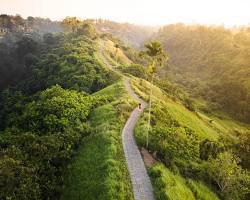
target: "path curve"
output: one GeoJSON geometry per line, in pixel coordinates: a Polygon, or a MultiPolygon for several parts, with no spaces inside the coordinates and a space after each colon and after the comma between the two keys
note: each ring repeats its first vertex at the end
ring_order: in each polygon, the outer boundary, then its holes
{"type": "MultiPolygon", "coordinates": [[[[123,78],[125,87],[127,91],[136,101],[141,103],[141,110],[138,107],[133,110],[124,127],[122,133],[122,138],[123,148],[125,156],[127,162],[133,188],[134,200],[155,200],[152,185],[145,166],[141,155],[135,140],[134,135],[134,130],[135,126],[144,110],[147,105],[147,103],[140,98],[138,96],[131,87],[130,79],[122,74],[123,78]]],[[[121,75],[121,73],[116,71],[103,54],[103,44],[101,44],[101,52],[104,64],[113,71],[121,75]]]]}

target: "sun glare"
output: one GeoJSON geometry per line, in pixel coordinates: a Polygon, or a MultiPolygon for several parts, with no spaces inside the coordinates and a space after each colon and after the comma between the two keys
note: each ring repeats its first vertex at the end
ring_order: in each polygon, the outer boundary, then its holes
{"type": "Polygon", "coordinates": [[[173,1],[167,0],[122,0],[107,0],[103,1],[97,0],[35,0],[0,0],[0,12],[10,14],[20,14],[25,17],[30,15],[34,16],[47,17],[55,20],[60,20],[67,16],[76,16],[84,19],[87,18],[102,18],[120,22],[128,22],[137,24],[154,25],[158,25],[181,22],[184,23],[219,24],[219,25],[224,24],[225,26],[242,25],[248,25],[250,22],[250,14],[249,10],[250,4],[249,0],[188,0],[177,0],[173,1]]]}

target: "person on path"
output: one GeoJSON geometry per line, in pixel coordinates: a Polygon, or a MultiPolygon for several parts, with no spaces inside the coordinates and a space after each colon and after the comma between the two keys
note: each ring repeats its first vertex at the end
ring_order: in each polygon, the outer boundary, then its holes
{"type": "Polygon", "coordinates": [[[139,103],[139,109],[141,109],[141,103],[139,103]]]}

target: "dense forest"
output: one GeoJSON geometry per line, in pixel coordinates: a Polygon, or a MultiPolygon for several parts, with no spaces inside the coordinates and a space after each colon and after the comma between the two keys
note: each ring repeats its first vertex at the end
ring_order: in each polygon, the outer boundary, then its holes
{"type": "Polygon", "coordinates": [[[197,25],[188,26],[181,24],[168,25],[159,29],[128,24],[122,24],[106,20],[81,20],[75,17],[67,17],[60,22],[34,17],[23,18],[19,16],[0,15],[0,200],[46,199],[133,200],[133,190],[123,150],[121,132],[130,114],[138,104],[128,93],[123,82],[124,76],[129,77],[131,86],[137,95],[147,103],[152,95],[152,109],[146,108],[135,128],[135,138],[140,150],[145,149],[155,162],[147,168],[157,200],[247,200],[250,196],[250,87],[250,33],[249,28],[226,29],[222,27],[212,27],[197,25]],[[157,51],[164,55],[161,61],[157,51]],[[148,124],[149,110],[152,117],[148,124]]]}

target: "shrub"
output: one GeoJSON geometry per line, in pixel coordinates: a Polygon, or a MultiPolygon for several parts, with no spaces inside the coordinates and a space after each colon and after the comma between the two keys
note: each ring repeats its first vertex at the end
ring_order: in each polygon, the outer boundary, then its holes
{"type": "Polygon", "coordinates": [[[218,154],[218,155],[215,160],[211,158],[209,161],[209,174],[218,186],[221,192],[222,195],[225,199],[232,200],[230,199],[239,200],[244,198],[246,194],[250,192],[250,175],[247,171],[242,169],[239,164],[239,159],[230,152],[225,152],[218,154]]]}

